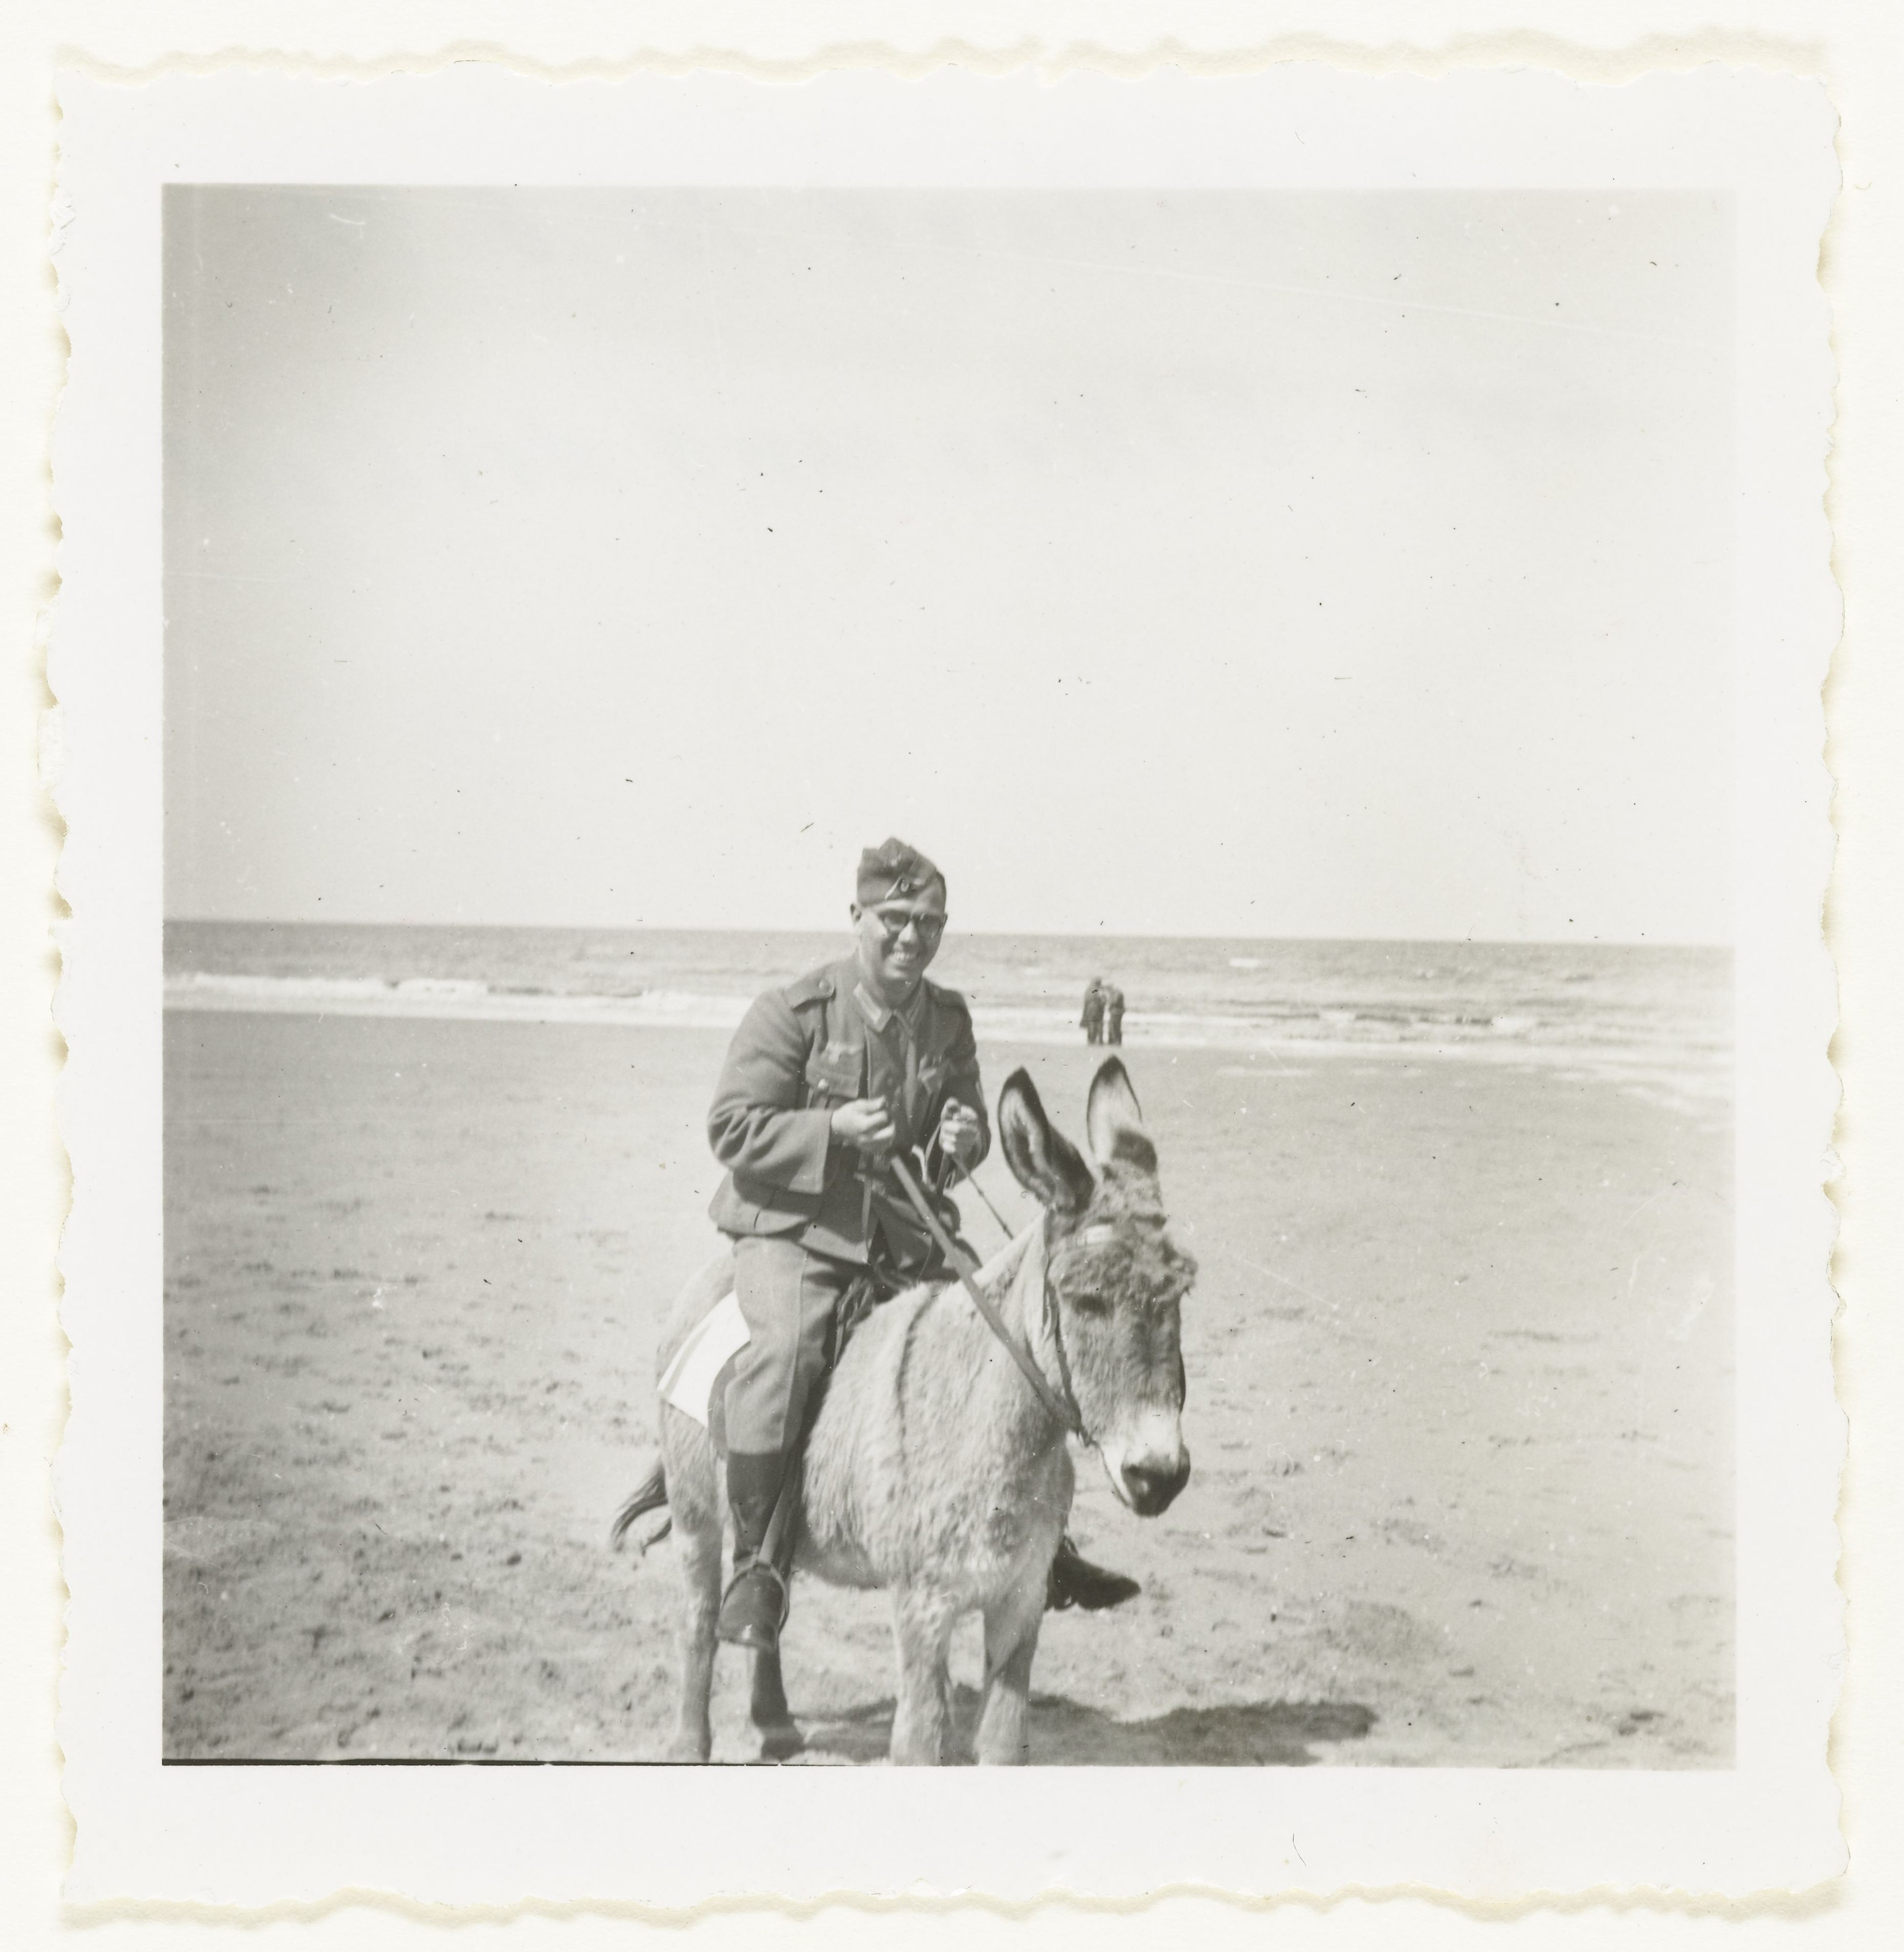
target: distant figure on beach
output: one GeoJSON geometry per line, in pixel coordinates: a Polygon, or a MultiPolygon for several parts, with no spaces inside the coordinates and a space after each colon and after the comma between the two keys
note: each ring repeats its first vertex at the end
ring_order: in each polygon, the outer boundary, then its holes
{"type": "Polygon", "coordinates": [[[1107,1045],[1120,1046],[1123,1040],[1123,1027],[1126,1005],[1124,993],[1113,984],[1103,986],[1104,1041],[1107,1045]]]}
{"type": "Polygon", "coordinates": [[[1106,990],[1101,978],[1093,976],[1084,994],[1080,1023],[1085,1032],[1088,1045],[1094,1046],[1102,1043],[1106,1003],[1106,990]]]}

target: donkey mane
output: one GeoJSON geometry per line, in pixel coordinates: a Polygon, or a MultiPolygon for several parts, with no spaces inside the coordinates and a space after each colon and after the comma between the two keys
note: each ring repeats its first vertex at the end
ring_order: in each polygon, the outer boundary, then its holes
{"type": "Polygon", "coordinates": [[[1064,1228],[1062,1239],[1052,1242],[1051,1276],[1063,1290],[1114,1304],[1154,1310],[1179,1302],[1193,1285],[1198,1272],[1196,1260],[1170,1238],[1154,1168],[1115,1159],[1103,1168],[1097,1192],[1082,1215],[1064,1228]]]}

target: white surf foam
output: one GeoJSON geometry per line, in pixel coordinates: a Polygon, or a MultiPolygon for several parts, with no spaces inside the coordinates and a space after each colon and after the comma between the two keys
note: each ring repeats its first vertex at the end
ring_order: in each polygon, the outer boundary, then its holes
{"type": "MultiPolygon", "coordinates": [[[[1154,1012],[1126,1018],[1126,1043],[1137,1048],[1225,1050],[1267,1057],[1292,1056],[1538,1063],[1624,1081],[1650,1079],[1683,1095],[1708,1102],[1730,1093],[1730,1057],[1722,1051],[1667,1053],[1630,1043],[1586,1042],[1527,1015],[1499,1015],[1455,1031],[1444,1024],[1362,1016],[1351,1010],[1326,1009],[1267,1019],[1154,1012]]],[[[498,988],[468,979],[285,977],[193,972],[167,978],[164,998],[168,1009],[732,1031],[750,1003],[747,996],[659,990],[617,996],[498,988]]],[[[986,1042],[1058,1046],[1076,1044],[1080,1032],[1068,1010],[979,1005],[972,1010],[975,1031],[986,1042]]]]}
{"type": "Polygon", "coordinates": [[[418,978],[395,983],[374,978],[297,978],[193,973],[167,978],[164,999],[168,1009],[350,1016],[419,1017],[440,1019],[731,1029],[738,1024],[748,1005],[748,999],[666,991],[646,992],[625,996],[564,994],[541,990],[499,990],[473,980],[418,978]]]}

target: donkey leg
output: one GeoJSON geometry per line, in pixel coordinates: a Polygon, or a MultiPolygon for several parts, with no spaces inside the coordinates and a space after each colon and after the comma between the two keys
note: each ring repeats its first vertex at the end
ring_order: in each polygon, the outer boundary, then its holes
{"type": "Polygon", "coordinates": [[[750,1707],[751,1719],[760,1737],[763,1760],[779,1762],[802,1750],[805,1739],[792,1718],[784,1692],[779,1648],[756,1650],[753,1653],[750,1707]]]}
{"type": "Polygon", "coordinates": [[[975,1741],[975,1760],[982,1765],[1022,1764],[1029,1761],[1028,1708],[1031,1672],[1044,1610],[1045,1574],[1041,1568],[1035,1576],[1023,1578],[985,1612],[985,1672],[981,1713],[975,1741]]]}
{"type": "Polygon", "coordinates": [[[682,1573],[685,1603],[681,1647],[681,1691],[678,1728],[668,1753],[670,1761],[706,1763],[712,1748],[709,1703],[716,1650],[716,1626],[721,1597],[722,1536],[718,1515],[677,1512],[675,1528],[678,1556],[682,1573]]]}
{"type": "Polygon", "coordinates": [[[949,1643],[957,1610],[949,1597],[924,1588],[900,1587],[894,1592],[894,1618],[897,1665],[897,1700],[889,1753],[894,1765],[938,1766],[945,1762],[950,1735],[949,1643]]]}

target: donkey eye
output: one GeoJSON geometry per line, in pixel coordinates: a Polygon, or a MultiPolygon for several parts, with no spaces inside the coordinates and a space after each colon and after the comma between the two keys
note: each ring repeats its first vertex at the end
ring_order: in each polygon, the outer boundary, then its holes
{"type": "Polygon", "coordinates": [[[1067,1292],[1066,1298],[1073,1306],[1082,1312],[1099,1314],[1107,1312],[1109,1305],[1104,1295],[1091,1290],[1072,1290],[1067,1292]]]}

